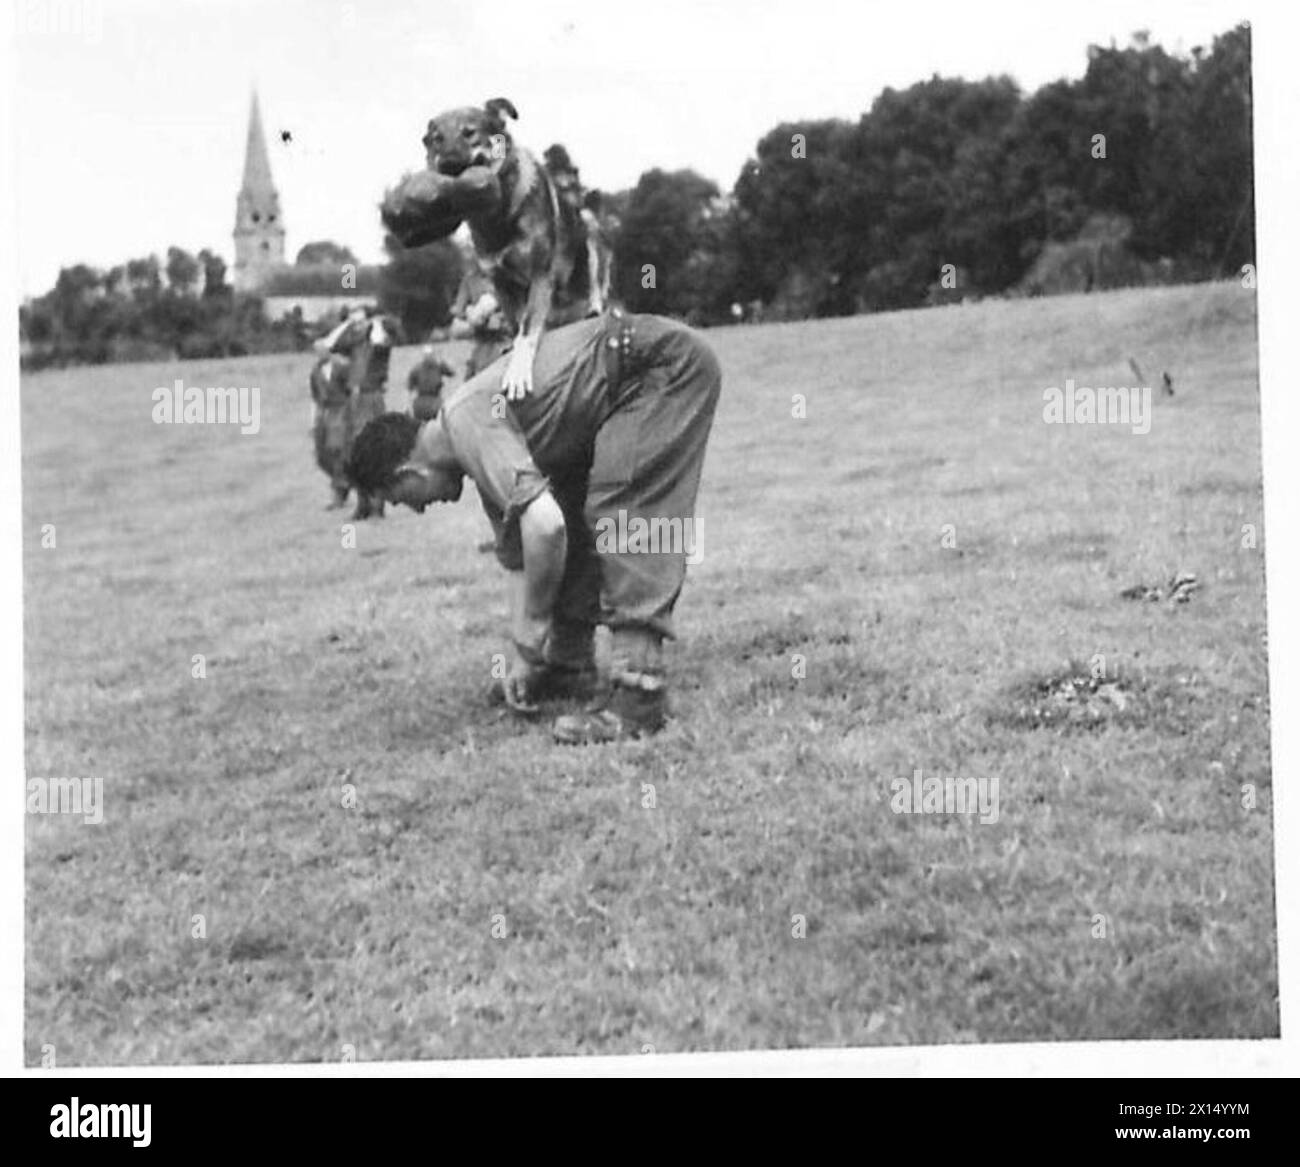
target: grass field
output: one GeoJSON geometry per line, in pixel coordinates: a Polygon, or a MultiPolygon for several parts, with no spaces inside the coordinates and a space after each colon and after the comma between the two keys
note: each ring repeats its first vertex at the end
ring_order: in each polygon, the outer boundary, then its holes
{"type": "MultiPolygon", "coordinates": [[[[576,752],[483,703],[505,609],[477,501],[358,525],[355,548],[345,542],[308,442],[307,355],[51,372],[22,379],[27,776],[102,776],[105,821],[28,815],[25,1056],[35,1065],[52,1044],[59,1064],[311,1061],[997,1041],[1268,1036],[1278,1031],[1255,308],[1253,293],[1225,284],[1017,302],[711,332],[726,377],[703,486],[704,557],[687,582],[671,664],[676,719],[658,740],[576,752]],[[1155,398],[1152,430],[1044,423],[1045,387],[1129,383],[1129,356],[1155,380],[1169,368],[1177,396],[1155,398]],[[262,429],[151,423],[151,392],[181,376],[187,385],[259,385],[262,429]],[[999,818],[893,813],[890,784],[915,772],[997,779],[999,818]],[[1188,602],[1124,600],[1121,591],[1194,571],[1201,585],[1188,602]]],[[[417,349],[395,356],[393,386],[402,386],[417,349]]]]}

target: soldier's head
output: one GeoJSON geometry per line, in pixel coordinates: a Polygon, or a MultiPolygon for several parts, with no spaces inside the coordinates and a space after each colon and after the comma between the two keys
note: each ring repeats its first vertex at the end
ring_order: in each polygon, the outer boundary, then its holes
{"type": "Polygon", "coordinates": [[[408,414],[388,412],[368,422],[355,439],[348,465],[348,476],[359,492],[379,492],[389,503],[406,505],[421,514],[431,502],[455,502],[463,491],[463,474],[437,418],[423,425],[408,414]]]}

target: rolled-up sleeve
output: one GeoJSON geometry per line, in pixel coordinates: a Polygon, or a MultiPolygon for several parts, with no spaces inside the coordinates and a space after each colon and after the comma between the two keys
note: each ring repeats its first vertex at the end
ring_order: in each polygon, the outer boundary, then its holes
{"type": "Polygon", "coordinates": [[[492,402],[479,394],[458,399],[445,408],[443,423],[457,458],[467,475],[475,482],[496,536],[498,555],[504,565],[516,569],[522,565],[518,525],[519,517],[529,504],[550,487],[549,479],[536,467],[518,424],[508,409],[500,416],[493,416],[492,402]],[[513,561],[508,565],[502,556],[507,556],[513,561]]]}

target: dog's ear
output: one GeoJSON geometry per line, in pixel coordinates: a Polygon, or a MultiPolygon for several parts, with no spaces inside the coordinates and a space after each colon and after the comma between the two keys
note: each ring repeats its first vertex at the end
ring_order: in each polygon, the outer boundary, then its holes
{"type": "Polygon", "coordinates": [[[503,112],[513,120],[518,120],[519,115],[514,105],[509,99],[498,97],[487,101],[484,108],[488,113],[499,121],[503,112]]]}
{"type": "Polygon", "coordinates": [[[432,118],[427,124],[425,133],[421,139],[422,144],[426,150],[430,148],[435,126],[435,122],[432,118]]]}

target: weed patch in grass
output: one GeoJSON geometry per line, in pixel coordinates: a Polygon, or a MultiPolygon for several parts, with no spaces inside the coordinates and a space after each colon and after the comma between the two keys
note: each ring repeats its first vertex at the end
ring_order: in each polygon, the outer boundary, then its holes
{"type": "Polygon", "coordinates": [[[988,724],[1022,730],[1051,729],[1064,733],[1091,733],[1114,727],[1143,727],[1159,733],[1179,735],[1191,732],[1204,721],[1203,713],[1224,695],[1205,678],[1190,670],[1168,670],[1158,675],[1121,678],[1098,676],[1088,665],[1073,662],[1063,670],[1019,680],[1007,690],[1002,706],[989,712],[988,724]]]}
{"type": "Polygon", "coordinates": [[[1120,594],[1121,599],[1154,602],[1166,601],[1178,604],[1186,604],[1202,586],[1194,573],[1180,571],[1163,584],[1137,584],[1124,589],[1120,594]]]}

